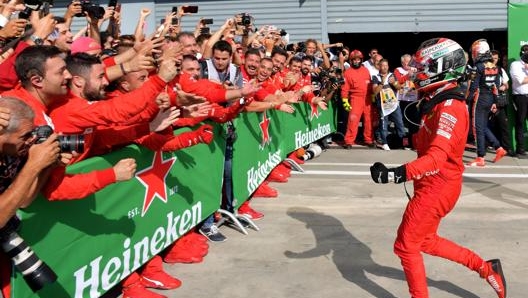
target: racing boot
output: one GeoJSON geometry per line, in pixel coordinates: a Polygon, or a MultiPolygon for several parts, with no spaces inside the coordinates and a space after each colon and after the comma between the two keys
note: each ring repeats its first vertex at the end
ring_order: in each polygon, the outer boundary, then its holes
{"type": "Polygon", "coordinates": [[[162,260],[160,256],[156,256],[145,265],[141,275],[141,282],[144,286],[148,288],[165,289],[165,290],[178,288],[182,285],[181,281],[173,277],[166,273],[163,269],[162,260]]]}
{"type": "Polygon", "coordinates": [[[479,273],[481,277],[486,279],[486,280],[495,291],[499,298],[506,298],[506,283],[502,269],[500,259],[493,259],[485,262],[481,268],[479,269],[479,273]]]}

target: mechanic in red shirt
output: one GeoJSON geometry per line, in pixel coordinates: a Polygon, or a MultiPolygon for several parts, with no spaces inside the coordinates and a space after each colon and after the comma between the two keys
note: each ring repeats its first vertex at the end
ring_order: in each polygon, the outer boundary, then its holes
{"type": "MultiPolygon", "coordinates": [[[[35,113],[35,126],[48,125],[54,128],[54,124],[48,113],[48,108],[54,101],[66,96],[68,91],[67,83],[71,76],[67,69],[60,50],[52,46],[31,46],[22,51],[15,61],[15,68],[22,84],[15,89],[4,93],[1,96],[9,96],[21,99],[31,107],[35,113]]],[[[112,168],[73,175],[65,174],[65,166],[53,168],[46,183],[42,190],[43,195],[50,200],[63,200],[80,199],[92,194],[110,184],[130,179],[134,174],[136,165],[134,159],[123,159],[112,168]]]]}
{"type": "Polygon", "coordinates": [[[462,159],[464,153],[469,124],[468,111],[465,102],[465,90],[457,85],[464,73],[467,62],[462,47],[452,40],[445,38],[435,38],[422,43],[415,56],[414,66],[418,69],[414,81],[423,98],[420,106],[422,117],[422,125],[415,137],[415,142],[418,158],[399,167],[389,169],[383,164],[377,161],[371,168],[371,176],[376,183],[401,182],[414,180],[414,195],[410,200],[404,213],[394,246],[395,253],[400,257],[412,298],[429,298],[422,252],[447,259],[463,265],[476,272],[492,286],[499,298],[506,298],[506,285],[499,259],[485,261],[478,255],[472,251],[438,235],[437,231],[441,220],[454,208],[461,192],[464,167],[462,159]]]}
{"type": "Polygon", "coordinates": [[[346,134],[344,140],[345,144],[345,148],[349,149],[354,145],[357,134],[359,121],[363,115],[363,132],[364,142],[368,145],[373,144],[373,132],[371,118],[372,101],[369,89],[371,78],[368,69],[362,65],[363,55],[359,50],[354,50],[350,52],[351,66],[343,73],[345,83],[341,87],[341,93],[344,109],[349,112],[346,134]]]}
{"type": "Polygon", "coordinates": [[[106,100],[106,94],[104,90],[108,83],[104,75],[104,66],[98,58],[84,53],[79,53],[66,58],[67,67],[72,76],[70,83],[70,90],[67,96],[49,105],[49,114],[55,124],[56,131],[68,134],[85,134],[85,152],[74,160],[78,161],[87,157],[104,153],[115,144],[127,144],[138,138],[148,134],[152,131],[165,129],[148,125],[158,113],[159,109],[155,100],[168,82],[174,78],[176,71],[174,63],[165,62],[161,64],[158,74],[151,77],[139,88],[129,93],[106,100]]]}

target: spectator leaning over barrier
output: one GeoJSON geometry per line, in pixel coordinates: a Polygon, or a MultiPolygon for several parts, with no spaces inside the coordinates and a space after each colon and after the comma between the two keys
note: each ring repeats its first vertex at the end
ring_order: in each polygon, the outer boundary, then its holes
{"type": "MultiPolygon", "coordinates": [[[[32,46],[21,52],[16,61],[16,70],[21,83],[16,89],[3,93],[1,97],[14,97],[19,98],[29,105],[35,113],[34,123],[39,126],[48,125],[53,128],[54,124],[48,113],[48,106],[67,95],[68,90],[67,84],[71,76],[67,69],[60,50],[51,46],[32,46]]],[[[65,166],[59,166],[51,169],[48,180],[41,191],[48,200],[66,200],[81,199],[103,188],[109,184],[130,179],[135,171],[135,161],[131,159],[123,159],[113,167],[80,174],[65,174],[65,166]]]]}
{"type": "Polygon", "coordinates": [[[528,156],[525,149],[525,128],[524,128],[528,113],[528,45],[523,45],[520,49],[520,59],[513,62],[510,66],[510,75],[512,83],[513,102],[517,108],[515,111],[515,129],[516,153],[518,158],[526,159],[528,156]]]}
{"type": "MultiPolygon", "coordinates": [[[[53,134],[40,144],[33,144],[36,138],[33,134],[34,128],[34,112],[29,106],[20,100],[12,97],[2,97],[0,101],[0,173],[1,177],[0,182],[0,239],[3,239],[6,225],[17,226],[19,222],[15,214],[17,210],[28,206],[36,196],[49,173],[48,169],[59,163],[68,163],[71,154],[60,153],[59,145],[56,134],[53,134]]],[[[0,250],[0,296],[10,298],[10,281],[13,264],[4,252],[0,250]]]]}

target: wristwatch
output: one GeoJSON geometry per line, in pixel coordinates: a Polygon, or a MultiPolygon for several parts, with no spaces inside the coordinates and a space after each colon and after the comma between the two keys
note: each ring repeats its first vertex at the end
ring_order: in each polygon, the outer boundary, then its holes
{"type": "Polygon", "coordinates": [[[43,39],[37,36],[33,35],[30,36],[31,42],[32,40],[34,44],[38,46],[43,45],[44,41],[43,39]]]}

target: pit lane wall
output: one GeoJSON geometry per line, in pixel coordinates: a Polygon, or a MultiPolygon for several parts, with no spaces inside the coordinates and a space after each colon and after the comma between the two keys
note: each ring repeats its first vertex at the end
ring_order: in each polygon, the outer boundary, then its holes
{"type": "MultiPolygon", "coordinates": [[[[41,259],[47,263],[59,276],[57,282],[46,286],[36,294],[32,292],[18,271],[12,281],[12,298],[37,297],[99,297],[116,285],[127,276],[217,210],[221,203],[225,145],[225,126],[215,124],[215,140],[209,145],[200,145],[170,153],[153,152],[145,148],[132,145],[106,155],[89,159],[68,167],[68,173],[78,173],[110,167],[123,158],[135,158],[138,166],[135,177],[128,181],[113,184],[82,200],[48,202],[44,197],[38,197],[32,205],[19,213],[23,223],[19,233],[41,259]]],[[[301,102],[295,105],[297,111],[292,115],[274,111],[259,113],[245,113],[234,120],[238,137],[234,147],[233,168],[234,192],[238,205],[245,201],[273,168],[285,158],[288,153],[335,131],[335,113],[331,106],[326,112],[301,102]]],[[[177,130],[176,134],[190,130],[185,128],[177,130]]]]}

